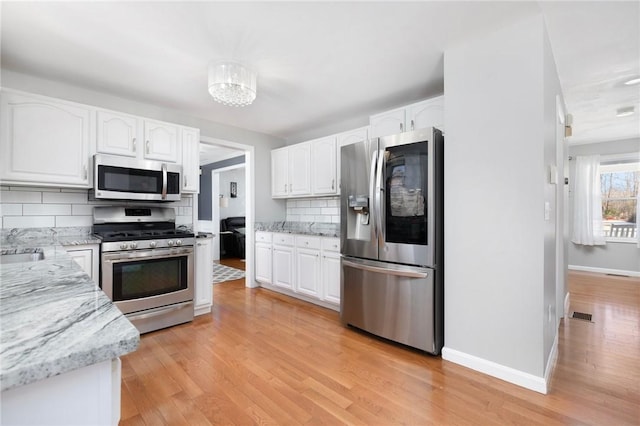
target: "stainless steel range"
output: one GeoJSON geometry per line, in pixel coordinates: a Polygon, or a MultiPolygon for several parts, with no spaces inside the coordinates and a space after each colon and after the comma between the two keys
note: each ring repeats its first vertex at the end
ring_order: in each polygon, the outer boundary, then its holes
{"type": "Polygon", "coordinates": [[[94,234],[102,240],[101,249],[100,276],[101,288],[129,320],[143,333],[190,321],[194,315],[194,234],[176,229],[174,208],[156,207],[118,207],[96,206],[94,210],[94,234]]]}

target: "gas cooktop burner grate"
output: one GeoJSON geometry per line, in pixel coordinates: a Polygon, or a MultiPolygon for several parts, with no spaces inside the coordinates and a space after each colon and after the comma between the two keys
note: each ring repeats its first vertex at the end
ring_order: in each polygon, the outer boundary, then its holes
{"type": "Polygon", "coordinates": [[[146,231],[135,231],[103,232],[97,232],[94,234],[104,241],[113,241],[136,240],[154,239],[161,238],[176,238],[174,237],[182,238],[193,237],[194,234],[186,231],[176,230],[146,231]]]}

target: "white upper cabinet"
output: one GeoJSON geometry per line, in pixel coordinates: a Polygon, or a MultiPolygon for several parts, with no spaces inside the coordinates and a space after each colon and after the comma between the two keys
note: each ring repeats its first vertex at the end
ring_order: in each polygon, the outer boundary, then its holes
{"type": "Polygon", "coordinates": [[[289,181],[290,195],[294,196],[309,195],[311,192],[311,176],[310,172],[311,150],[311,144],[307,142],[289,146],[289,181]]]}
{"type": "Polygon", "coordinates": [[[311,173],[310,169],[311,151],[311,144],[308,142],[294,145],[286,147],[272,150],[271,155],[271,163],[272,193],[272,198],[281,198],[310,195],[311,193],[311,173]]]}
{"type": "Polygon", "coordinates": [[[434,98],[410,105],[406,109],[407,131],[415,130],[430,127],[435,127],[441,130],[444,130],[444,96],[440,96],[435,98],[434,98]]]}
{"type": "Polygon", "coordinates": [[[430,127],[436,127],[443,130],[444,120],[444,96],[440,96],[406,106],[371,116],[370,119],[370,133],[371,137],[380,137],[430,127]]]}
{"type": "Polygon", "coordinates": [[[405,125],[405,108],[401,108],[370,116],[370,133],[372,137],[380,137],[403,132],[406,130],[405,125]]]}
{"type": "Polygon", "coordinates": [[[334,195],[338,193],[337,187],[336,168],[337,163],[336,146],[336,138],[331,136],[311,141],[312,150],[311,155],[312,179],[312,191],[313,195],[334,195]]]}
{"type": "Polygon", "coordinates": [[[27,184],[36,184],[46,186],[62,186],[88,188],[92,184],[90,159],[95,149],[95,139],[92,130],[92,110],[88,106],[41,96],[18,93],[4,89],[1,94],[0,113],[0,154],[1,160],[0,180],[4,183],[27,184]]]}
{"type": "Polygon", "coordinates": [[[200,133],[198,129],[192,128],[181,128],[182,153],[183,179],[183,186],[182,191],[186,193],[198,193],[199,191],[200,174],[199,159],[199,153],[200,133]]]}
{"type": "Polygon", "coordinates": [[[148,159],[172,162],[179,162],[179,155],[178,126],[171,124],[153,120],[145,120],[144,125],[144,141],[145,145],[144,152],[144,158],[148,159]]]}
{"type": "Polygon", "coordinates": [[[97,112],[97,151],[101,153],[111,154],[125,156],[136,157],[138,149],[142,145],[141,136],[141,131],[142,121],[137,117],[121,113],[99,110],[97,112]]]}
{"type": "Polygon", "coordinates": [[[97,151],[103,153],[176,163],[180,162],[179,126],[172,124],[112,111],[98,110],[97,115],[97,151]]]}
{"type": "Polygon", "coordinates": [[[287,197],[289,194],[289,151],[288,147],[271,150],[271,161],[272,197],[287,197]]]}

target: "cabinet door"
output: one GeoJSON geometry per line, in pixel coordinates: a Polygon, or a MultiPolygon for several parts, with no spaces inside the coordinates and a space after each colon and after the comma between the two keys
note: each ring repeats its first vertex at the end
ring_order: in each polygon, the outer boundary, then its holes
{"type": "Polygon", "coordinates": [[[182,128],[182,135],[181,139],[182,143],[182,156],[183,178],[183,186],[182,191],[186,193],[198,193],[199,191],[200,172],[199,161],[199,130],[191,128],[182,128]]]}
{"type": "Polygon", "coordinates": [[[340,254],[335,252],[324,252],[322,259],[322,281],[323,299],[331,303],[340,304],[340,299],[341,284],[340,279],[340,254]]]}
{"type": "Polygon", "coordinates": [[[406,117],[408,130],[415,130],[430,127],[435,127],[441,130],[444,130],[444,96],[430,99],[415,104],[409,105],[406,109],[406,117]]]}
{"type": "Polygon", "coordinates": [[[107,111],[97,111],[97,152],[102,153],[135,157],[140,140],[141,120],[134,116],[107,111]]]}
{"type": "Polygon", "coordinates": [[[312,153],[311,157],[312,161],[312,193],[315,195],[331,195],[337,193],[337,185],[336,166],[337,162],[336,149],[336,140],[334,136],[330,136],[316,140],[312,142],[312,153]]]}
{"type": "Polygon", "coordinates": [[[145,120],[144,125],[145,142],[144,153],[144,158],[154,160],[173,162],[178,162],[178,127],[168,123],[150,120],[145,120]]]}
{"type": "Polygon", "coordinates": [[[288,179],[289,173],[288,166],[289,168],[289,152],[288,148],[281,148],[271,151],[271,166],[272,188],[272,197],[286,197],[289,193],[289,183],[288,179]]]}
{"type": "Polygon", "coordinates": [[[196,272],[195,277],[194,310],[195,315],[200,315],[210,312],[212,303],[213,271],[212,238],[196,238],[195,268],[196,272]]]}
{"type": "Polygon", "coordinates": [[[296,269],[297,273],[296,282],[296,292],[317,298],[320,297],[319,289],[320,271],[320,254],[319,250],[313,250],[301,248],[296,249],[296,269]]]}
{"type": "Polygon", "coordinates": [[[354,130],[341,133],[336,136],[337,151],[336,160],[336,172],[338,185],[337,186],[337,194],[340,194],[341,184],[341,147],[362,141],[367,140],[369,132],[369,126],[365,126],[354,130]]]}
{"type": "Polygon", "coordinates": [[[406,131],[405,124],[405,108],[400,108],[379,114],[370,117],[370,133],[371,137],[380,137],[400,133],[406,131]]]}
{"type": "Polygon", "coordinates": [[[70,246],[66,248],[66,250],[70,257],[86,272],[96,285],[99,285],[99,244],[89,244],[87,245],[70,246]]]}
{"type": "Polygon", "coordinates": [[[310,195],[311,193],[310,176],[310,168],[311,146],[310,142],[306,142],[289,146],[289,195],[293,196],[310,195]]]}
{"type": "Polygon", "coordinates": [[[291,290],[294,290],[294,284],[293,280],[294,278],[293,269],[294,265],[293,252],[293,247],[289,247],[274,245],[272,255],[273,253],[273,284],[277,286],[291,290]]]}
{"type": "Polygon", "coordinates": [[[14,182],[47,186],[65,186],[87,188],[91,185],[90,156],[95,151],[95,139],[91,130],[91,121],[92,111],[86,106],[33,95],[26,95],[2,91],[0,122],[0,155],[1,159],[0,178],[6,183],[14,182]]]}
{"type": "Polygon", "coordinates": [[[272,251],[271,244],[265,243],[256,243],[255,248],[255,277],[256,281],[270,284],[272,281],[272,251]]]}

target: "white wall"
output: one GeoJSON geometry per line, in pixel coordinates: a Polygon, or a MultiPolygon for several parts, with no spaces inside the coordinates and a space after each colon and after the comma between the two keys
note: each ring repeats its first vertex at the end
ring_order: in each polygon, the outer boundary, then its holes
{"type": "MultiPolygon", "coordinates": [[[[547,298],[555,306],[555,302],[546,293],[555,288],[555,258],[554,213],[544,222],[544,205],[547,201],[553,209],[555,193],[547,185],[546,162],[555,162],[555,144],[551,150],[550,134],[545,122],[548,118],[550,91],[556,84],[544,84],[552,65],[544,65],[548,58],[543,18],[539,16],[518,22],[485,37],[475,39],[447,50],[444,55],[445,77],[445,195],[445,339],[444,358],[542,392],[546,391],[545,374],[547,334],[542,325],[547,321],[547,298]]],[[[555,112],[555,92],[552,105],[555,112]]]]}
{"type": "Polygon", "coordinates": [[[220,219],[231,217],[245,216],[246,210],[246,205],[245,200],[246,196],[245,167],[235,169],[222,172],[219,173],[219,192],[213,199],[217,200],[220,193],[223,194],[225,198],[228,198],[228,207],[220,207],[220,219]],[[237,198],[230,198],[230,182],[237,182],[237,198]]]}
{"type": "MultiPolygon", "coordinates": [[[[615,242],[607,242],[606,246],[585,246],[569,243],[568,248],[568,262],[571,268],[583,270],[590,270],[604,272],[625,274],[640,275],[640,250],[635,243],[615,242]]],[[[640,155],[640,139],[634,139],[618,140],[569,146],[569,154],[574,158],[569,164],[569,174],[571,186],[573,188],[575,172],[575,156],[598,154],[602,155],[631,153],[635,152],[640,155]]],[[[573,194],[570,193],[569,231],[573,229],[573,194]]]]}
{"type": "Polygon", "coordinates": [[[271,176],[270,153],[271,149],[284,146],[283,140],[267,135],[187,115],[166,105],[160,106],[149,103],[142,103],[71,85],[2,69],[2,85],[5,87],[100,107],[146,117],[198,128],[203,136],[254,146],[255,150],[255,221],[282,221],[285,216],[285,204],[272,199],[270,184],[271,176]]]}

